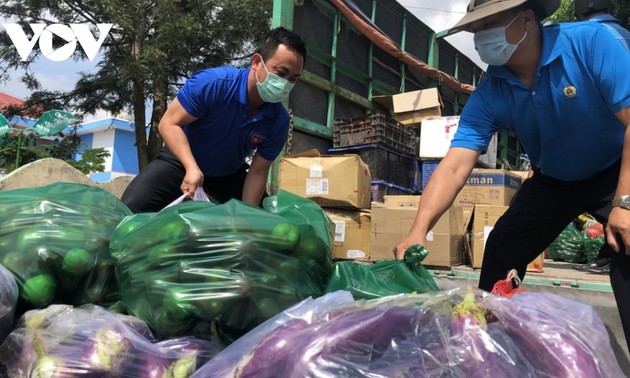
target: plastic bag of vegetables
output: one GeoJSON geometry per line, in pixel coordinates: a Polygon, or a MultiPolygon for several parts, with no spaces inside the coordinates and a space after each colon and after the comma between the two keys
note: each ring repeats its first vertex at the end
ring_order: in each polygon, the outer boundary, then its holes
{"type": "Polygon", "coordinates": [[[531,362],[536,376],[565,378],[574,377],[624,377],[611,346],[607,330],[593,307],[555,294],[545,293],[521,292],[510,298],[496,296],[486,296],[477,303],[492,313],[505,332],[531,362]]]}
{"type": "Polygon", "coordinates": [[[575,225],[571,222],[548,247],[549,253],[549,257],[555,260],[564,261],[574,263],[581,263],[586,261],[586,256],[584,246],[584,241],[589,238],[583,233],[577,229],[575,225]]]}
{"type": "Polygon", "coordinates": [[[199,321],[216,321],[220,333],[228,343],[277,313],[307,297],[322,295],[330,273],[332,259],[331,240],[332,225],[321,208],[312,201],[282,191],[277,195],[266,200],[267,208],[263,209],[235,200],[219,205],[198,201],[189,201],[164,209],[158,213],[135,215],[124,220],[112,236],[111,253],[117,262],[116,276],[121,289],[121,300],[130,313],[146,321],[161,338],[184,334],[199,321]]]}
{"type": "Polygon", "coordinates": [[[11,272],[6,269],[5,267],[0,264],[0,343],[4,340],[11,330],[13,324],[18,297],[19,294],[17,284],[11,272]]]}
{"type": "Polygon", "coordinates": [[[112,233],[120,221],[131,212],[121,201],[110,193],[98,187],[68,183],[56,183],[47,186],[0,192],[0,262],[15,275],[20,291],[21,302],[25,309],[45,307],[52,303],[82,304],[87,303],[101,304],[116,300],[113,260],[109,257],[109,243],[112,233]]]}
{"type": "Polygon", "coordinates": [[[0,364],[5,370],[2,376],[15,377],[48,377],[52,378],[81,377],[105,377],[146,378],[161,377],[186,378],[217,353],[223,346],[219,343],[190,337],[186,337],[156,342],[146,324],[140,320],[126,315],[116,314],[96,305],[87,305],[75,308],[68,305],[51,305],[47,309],[27,311],[20,319],[17,326],[0,347],[0,364]]]}
{"type": "Polygon", "coordinates": [[[581,322],[580,315],[586,315],[587,324],[595,324],[594,328],[575,329],[564,321],[555,322],[552,317],[534,313],[537,303],[553,306],[554,301],[540,294],[515,294],[515,299],[500,297],[474,289],[460,289],[435,293],[404,294],[365,301],[338,301],[347,292],[338,291],[291,308],[264,323],[226,348],[196,372],[192,378],[233,377],[290,377],[459,377],[463,378],[518,377],[623,377],[607,339],[607,333],[592,310],[584,312],[588,307],[563,298],[559,303],[569,303],[551,311],[577,310],[575,320],[581,322]],[[594,332],[592,344],[576,342],[586,330],[594,332]],[[569,343],[564,350],[555,350],[563,347],[563,342],[569,343]],[[525,314],[518,307],[528,308],[525,314]]]}
{"type": "Polygon", "coordinates": [[[428,254],[428,250],[416,244],[405,251],[404,260],[384,260],[366,264],[352,261],[343,261],[334,263],[331,277],[326,288],[326,292],[331,292],[339,290],[347,290],[351,292],[355,299],[372,299],[392,295],[407,293],[424,293],[432,291],[439,291],[438,287],[430,273],[420,263],[428,254]]]}

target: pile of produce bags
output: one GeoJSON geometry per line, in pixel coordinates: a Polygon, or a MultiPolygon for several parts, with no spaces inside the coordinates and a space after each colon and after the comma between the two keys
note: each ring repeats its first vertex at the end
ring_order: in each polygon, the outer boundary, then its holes
{"type": "Polygon", "coordinates": [[[19,286],[20,304],[23,309],[44,308],[53,303],[66,303],[76,305],[88,303],[102,304],[116,302],[117,293],[114,276],[114,263],[109,254],[109,243],[111,235],[122,219],[132,213],[117,197],[99,187],[69,183],[56,183],[47,186],[12,190],[0,192],[0,263],[12,272],[19,286]]]}
{"type": "Polygon", "coordinates": [[[160,377],[187,378],[202,365],[222,349],[221,343],[190,337],[185,337],[157,342],[146,324],[137,318],[115,313],[96,305],[88,305],[77,307],[66,305],[52,305],[42,310],[30,310],[21,317],[16,327],[0,347],[0,364],[6,371],[0,371],[0,376],[19,377],[108,377],[143,378],[160,377]]]}
{"type": "Polygon", "coordinates": [[[452,377],[624,377],[610,346],[607,332],[592,307],[553,294],[537,293],[520,293],[509,299],[469,288],[425,294],[407,294],[365,301],[354,301],[350,292],[336,291],[319,298],[306,300],[267,321],[229,346],[196,372],[192,378],[231,377],[452,377]]]}
{"type": "Polygon", "coordinates": [[[319,206],[311,201],[281,190],[278,195],[266,198],[263,209],[235,200],[219,205],[201,201],[189,201],[166,208],[157,213],[133,215],[124,219],[114,233],[111,243],[111,255],[116,259],[116,275],[121,291],[121,301],[130,314],[146,321],[159,337],[170,337],[186,334],[201,321],[210,322],[215,321],[224,340],[230,342],[279,312],[306,298],[322,296],[332,267],[332,237],[333,225],[319,206]]]}

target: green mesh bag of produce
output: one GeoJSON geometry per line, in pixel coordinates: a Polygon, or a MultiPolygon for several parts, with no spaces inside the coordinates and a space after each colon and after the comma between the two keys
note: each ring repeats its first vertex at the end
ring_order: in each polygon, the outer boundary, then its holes
{"type": "Polygon", "coordinates": [[[437,292],[439,288],[430,274],[420,263],[428,254],[428,250],[416,244],[405,251],[404,260],[383,260],[368,264],[351,261],[336,262],[333,266],[333,272],[326,288],[327,293],[342,290],[350,291],[355,299],[373,299],[397,294],[437,292]]]}
{"type": "Polygon", "coordinates": [[[599,251],[605,243],[605,237],[601,237],[591,238],[587,237],[584,241],[584,248],[587,262],[592,262],[596,260],[599,254],[599,251]]]}
{"type": "Polygon", "coordinates": [[[112,233],[122,219],[132,213],[115,195],[97,187],[71,183],[56,183],[51,185],[0,192],[0,261],[15,277],[19,287],[21,309],[43,308],[53,303],[64,303],[77,305],[87,303],[104,304],[118,300],[114,276],[114,263],[109,254],[109,243],[112,233]]]}
{"type": "Polygon", "coordinates": [[[580,231],[572,223],[567,226],[548,248],[550,258],[557,261],[564,261],[574,263],[584,263],[587,259],[584,246],[584,242],[589,239],[585,234],[580,231]]]}
{"type": "Polygon", "coordinates": [[[157,213],[134,215],[124,220],[112,237],[111,253],[117,262],[116,276],[121,289],[121,301],[130,313],[146,321],[161,338],[185,334],[200,322],[216,322],[217,328],[225,342],[230,342],[267,319],[305,298],[322,296],[332,267],[331,233],[333,225],[320,207],[312,201],[281,191],[278,195],[268,198],[264,209],[233,200],[221,205],[200,201],[189,201],[166,208],[157,213]]]}

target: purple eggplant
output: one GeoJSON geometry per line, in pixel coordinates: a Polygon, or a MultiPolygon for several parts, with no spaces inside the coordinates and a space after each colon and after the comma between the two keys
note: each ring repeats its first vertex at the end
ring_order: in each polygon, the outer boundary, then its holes
{"type": "Polygon", "coordinates": [[[484,298],[479,304],[491,311],[526,358],[533,362],[536,374],[561,378],[567,377],[624,377],[610,345],[607,332],[601,320],[592,307],[554,294],[525,292],[518,294],[511,298],[504,298],[491,295],[484,298]]]}
{"type": "Polygon", "coordinates": [[[462,301],[453,308],[451,320],[449,328],[450,332],[449,346],[455,363],[464,376],[474,378],[488,378],[498,376],[507,378],[514,377],[532,377],[531,371],[524,371],[517,368],[517,364],[505,350],[487,331],[485,311],[475,303],[475,292],[471,290],[466,292],[462,301]]]}

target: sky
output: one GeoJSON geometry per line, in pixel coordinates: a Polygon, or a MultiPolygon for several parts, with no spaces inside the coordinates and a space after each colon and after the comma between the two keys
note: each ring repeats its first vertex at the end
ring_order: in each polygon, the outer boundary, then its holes
{"type": "MultiPolygon", "coordinates": [[[[447,29],[456,23],[465,13],[469,0],[396,0],[403,6],[428,26],[437,32],[447,29]]],[[[50,90],[71,90],[79,77],[78,72],[96,72],[96,63],[98,57],[93,62],[87,61],[75,62],[70,60],[64,61],[53,61],[43,58],[33,64],[32,69],[44,87],[50,90]]],[[[472,34],[466,32],[462,32],[446,38],[449,42],[481,67],[486,68],[485,64],[481,62],[473,47],[472,34]]],[[[30,93],[24,84],[19,81],[20,72],[10,72],[12,79],[6,83],[0,83],[0,91],[19,98],[27,98],[30,93]]],[[[4,27],[0,27],[0,32],[5,32],[4,27]]],[[[0,20],[2,26],[7,20],[0,20]]],[[[40,48],[36,44],[34,48],[40,48]]]]}
{"type": "MultiPolygon", "coordinates": [[[[420,20],[435,31],[440,32],[446,30],[455,24],[465,15],[469,0],[396,0],[420,20]]],[[[488,65],[481,61],[473,45],[473,34],[466,32],[461,32],[445,38],[450,43],[474,62],[481,67],[485,69],[488,65]]]]}

